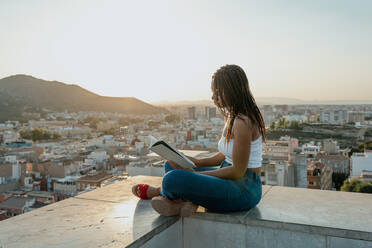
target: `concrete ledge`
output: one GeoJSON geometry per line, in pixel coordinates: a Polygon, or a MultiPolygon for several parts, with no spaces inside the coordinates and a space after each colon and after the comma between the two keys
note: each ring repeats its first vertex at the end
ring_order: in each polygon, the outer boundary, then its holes
{"type": "Polygon", "coordinates": [[[18,247],[124,247],[128,246],[135,247],[139,247],[144,243],[176,222],[180,218],[174,217],[167,217],[159,216],[151,207],[150,201],[139,200],[138,198],[132,195],[131,190],[132,185],[145,182],[154,185],[161,185],[161,177],[149,177],[139,176],[88,192],[44,207],[0,222],[0,247],[4,246],[5,248],[18,247]]]}
{"type": "Polygon", "coordinates": [[[272,186],[264,186],[263,191],[264,193],[261,202],[253,209],[247,212],[243,212],[227,214],[221,214],[205,212],[200,212],[190,217],[206,220],[245,225],[277,229],[338,237],[361,240],[372,241],[372,196],[368,194],[328,191],[286,187],[272,186]]]}
{"type": "MultiPolygon", "coordinates": [[[[308,240],[314,240],[319,247],[337,247],[337,244],[355,244],[361,247],[372,246],[372,195],[364,194],[314,190],[284,187],[263,186],[263,198],[257,207],[249,211],[225,214],[210,213],[201,207],[191,218],[165,217],[159,216],[151,207],[150,201],[143,201],[132,195],[131,186],[137,183],[148,183],[152,185],[161,185],[161,177],[137,176],[75,197],[64,200],[16,217],[0,222],[0,247],[151,247],[155,244],[161,246],[171,241],[176,247],[191,247],[199,241],[206,246],[215,244],[224,245],[223,238],[242,246],[271,247],[273,240],[285,244],[286,237],[292,242],[290,247],[297,247],[302,242],[308,240]],[[214,230],[205,237],[199,234],[207,231],[214,230]],[[244,240],[235,237],[239,233],[243,235],[244,240]]],[[[283,246],[275,245],[275,247],[287,247],[283,246]]]]}

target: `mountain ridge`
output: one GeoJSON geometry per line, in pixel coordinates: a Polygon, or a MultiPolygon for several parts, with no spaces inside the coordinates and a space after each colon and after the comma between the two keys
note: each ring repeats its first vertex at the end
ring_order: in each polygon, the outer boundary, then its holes
{"type": "Polygon", "coordinates": [[[102,96],[87,90],[76,84],[67,84],[57,81],[48,81],[36,78],[32,76],[23,74],[18,74],[0,79],[0,120],[4,122],[5,116],[17,119],[21,119],[24,112],[31,112],[39,109],[46,108],[55,111],[62,111],[67,110],[72,112],[79,111],[114,112],[125,114],[136,114],[140,115],[151,114],[167,113],[167,110],[157,107],[133,97],[116,97],[102,96]]]}

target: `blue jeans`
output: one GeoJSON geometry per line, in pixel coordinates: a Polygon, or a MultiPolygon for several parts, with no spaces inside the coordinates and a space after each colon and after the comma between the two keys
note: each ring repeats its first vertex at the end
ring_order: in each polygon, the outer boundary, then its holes
{"type": "MultiPolygon", "coordinates": [[[[256,173],[249,169],[247,169],[245,175],[241,179],[235,180],[224,179],[216,177],[183,170],[174,169],[167,161],[165,164],[165,175],[162,182],[162,186],[161,195],[169,198],[173,200],[180,199],[188,200],[197,205],[203,206],[210,211],[217,212],[227,212],[248,210],[256,206],[260,201],[262,194],[262,184],[260,178],[256,173]]],[[[194,170],[200,171],[213,170],[232,165],[223,160],[220,166],[212,167],[198,167],[194,170]]]]}

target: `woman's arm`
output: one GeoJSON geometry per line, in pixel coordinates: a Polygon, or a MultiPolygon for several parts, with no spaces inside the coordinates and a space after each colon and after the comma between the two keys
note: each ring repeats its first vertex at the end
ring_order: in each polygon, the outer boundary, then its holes
{"type": "Polygon", "coordinates": [[[243,177],[246,171],[249,160],[251,146],[252,134],[252,125],[249,119],[247,123],[243,119],[236,118],[234,122],[233,128],[234,138],[234,143],[232,157],[233,162],[232,166],[230,166],[211,171],[207,171],[197,172],[199,173],[217,177],[226,179],[230,179],[235,180],[243,177]]]}
{"type": "Polygon", "coordinates": [[[213,155],[213,156],[208,158],[198,159],[191,157],[187,156],[197,167],[212,166],[216,166],[223,162],[225,160],[225,156],[220,152],[216,153],[218,154],[213,155]]]}

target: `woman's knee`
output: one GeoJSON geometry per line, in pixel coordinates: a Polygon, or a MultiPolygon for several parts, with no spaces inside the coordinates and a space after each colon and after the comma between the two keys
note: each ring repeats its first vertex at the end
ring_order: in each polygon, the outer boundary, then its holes
{"type": "Polygon", "coordinates": [[[164,164],[165,173],[169,172],[170,171],[174,170],[174,169],[167,160],[164,164]]]}
{"type": "Polygon", "coordinates": [[[189,171],[179,170],[172,170],[165,174],[164,178],[163,176],[162,187],[164,189],[177,189],[178,186],[183,184],[182,181],[184,180],[185,176],[185,174],[190,173],[189,171]]]}

